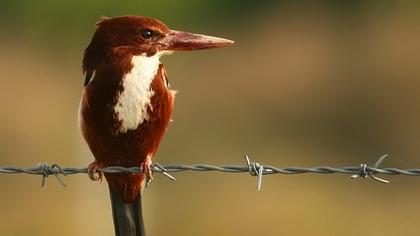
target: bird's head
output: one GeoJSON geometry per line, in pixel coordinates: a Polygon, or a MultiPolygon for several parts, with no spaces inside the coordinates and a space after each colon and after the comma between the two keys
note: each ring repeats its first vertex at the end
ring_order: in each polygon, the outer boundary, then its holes
{"type": "Polygon", "coordinates": [[[83,65],[85,73],[92,73],[98,65],[103,64],[116,54],[133,55],[138,55],[143,54],[149,57],[156,55],[170,54],[174,51],[185,51],[201,49],[216,48],[228,46],[234,43],[233,41],[221,38],[198,34],[179,31],[169,29],[166,25],[157,19],[138,16],[123,16],[111,18],[103,17],[97,24],[96,30],[92,39],[89,45],[86,49],[83,61],[83,65]]]}

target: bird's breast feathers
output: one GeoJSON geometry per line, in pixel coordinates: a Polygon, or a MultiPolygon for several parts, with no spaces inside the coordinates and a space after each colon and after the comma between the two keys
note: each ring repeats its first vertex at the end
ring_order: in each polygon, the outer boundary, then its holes
{"type": "Polygon", "coordinates": [[[144,54],[133,56],[131,60],[133,68],[123,76],[121,83],[122,83],[121,91],[116,96],[117,100],[114,107],[114,110],[116,117],[120,123],[119,132],[124,133],[128,131],[137,129],[140,124],[150,119],[150,112],[153,111],[152,98],[155,94],[160,92],[169,93],[170,97],[174,95],[174,91],[168,91],[166,74],[163,70],[157,78],[160,68],[160,63],[159,59],[162,54],[157,54],[149,57],[144,54]],[[156,90],[165,90],[163,91],[153,91],[152,83],[155,79],[159,80],[163,87],[156,88],[156,90]]]}
{"type": "Polygon", "coordinates": [[[132,61],[133,69],[123,76],[122,83],[122,91],[117,96],[117,101],[114,107],[114,111],[118,120],[121,124],[119,131],[123,133],[135,129],[144,121],[149,119],[148,108],[153,109],[151,106],[151,97],[155,94],[151,87],[151,84],[158,71],[160,62],[158,56],[147,57],[146,55],[132,56],[132,61]]]}

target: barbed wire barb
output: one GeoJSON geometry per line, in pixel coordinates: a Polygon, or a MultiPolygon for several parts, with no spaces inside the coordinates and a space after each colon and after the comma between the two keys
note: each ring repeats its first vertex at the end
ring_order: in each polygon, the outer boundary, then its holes
{"type": "Polygon", "coordinates": [[[375,172],[377,172],[379,166],[388,155],[389,154],[384,154],[379,158],[373,166],[373,168],[367,168],[369,167],[365,164],[361,164],[360,167],[360,173],[358,174],[351,175],[350,177],[354,179],[361,177],[368,178],[368,177],[372,178],[372,179],[382,183],[388,184],[390,181],[380,178],[374,175],[375,172]]]}
{"type": "Polygon", "coordinates": [[[177,179],[173,176],[167,173],[167,171],[164,166],[163,166],[158,163],[154,163],[153,167],[152,171],[153,169],[153,172],[157,172],[157,170],[160,170],[162,174],[172,180],[176,180],[177,179]]]}
{"type": "Polygon", "coordinates": [[[246,165],[247,163],[248,169],[248,170],[251,176],[257,176],[257,191],[259,191],[261,190],[262,182],[262,177],[264,169],[263,165],[262,165],[257,162],[251,162],[251,161],[248,155],[245,155],[246,165]]]}
{"type": "Polygon", "coordinates": [[[46,182],[46,178],[50,175],[54,175],[58,181],[62,186],[67,187],[67,186],[64,181],[60,176],[60,174],[66,176],[66,174],[60,166],[56,164],[54,164],[51,166],[50,166],[46,163],[38,163],[39,168],[41,168],[42,172],[41,188],[42,187],[44,187],[46,182]]]}

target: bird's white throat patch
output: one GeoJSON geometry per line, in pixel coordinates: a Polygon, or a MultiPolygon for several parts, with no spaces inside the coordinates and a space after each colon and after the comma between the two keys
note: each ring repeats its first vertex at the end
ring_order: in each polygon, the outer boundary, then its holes
{"type": "Polygon", "coordinates": [[[154,56],[148,57],[144,54],[133,56],[131,61],[133,66],[132,70],[124,76],[122,81],[123,91],[119,94],[117,102],[114,108],[115,113],[121,124],[119,132],[125,133],[129,130],[134,130],[144,121],[149,119],[148,108],[153,109],[151,103],[151,99],[155,92],[151,89],[151,84],[158,70],[160,63],[159,59],[162,53],[156,53],[154,56]]]}

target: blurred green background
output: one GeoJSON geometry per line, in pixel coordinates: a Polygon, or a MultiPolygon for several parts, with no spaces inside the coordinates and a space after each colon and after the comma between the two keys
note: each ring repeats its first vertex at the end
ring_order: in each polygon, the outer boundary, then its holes
{"type": "MultiPolygon", "coordinates": [[[[178,89],[174,119],[155,159],[162,164],[244,164],[243,156],[246,152],[256,161],[277,166],[298,166],[309,167],[319,165],[342,166],[374,163],[381,154],[390,153],[383,167],[414,168],[420,166],[420,79],[420,5],[418,1],[276,1],[168,0],[154,1],[134,0],[114,1],[1,0],[0,5],[0,155],[0,164],[27,167],[43,162],[80,167],[86,166],[93,158],[79,133],[77,125],[77,111],[82,88],[81,60],[83,51],[93,33],[95,21],[102,15],[111,16],[130,14],[151,16],[161,19],[172,28],[230,38],[237,42],[233,47],[215,50],[180,53],[163,58],[173,88],[178,89]]],[[[144,195],[144,215],[149,235],[362,235],[415,235],[418,231],[420,178],[401,176],[386,176],[392,183],[385,185],[368,180],[351,180],[347,175],[278,175],[264,177],[262,192],[255,191],[255,179],[245,174],[236,174],[183,172],[175,174],[177,181],[173,182],[159,175],[144,195]]],[[[0,179],[0,235],[114,235],[106,183],[92,183],[85,174],[66,177],[69,187],[63,187],[51,176],[45,188],[39,188],[41,177],[1,174],[0,179]]]]}

